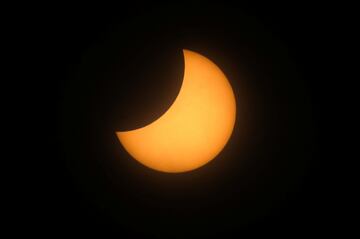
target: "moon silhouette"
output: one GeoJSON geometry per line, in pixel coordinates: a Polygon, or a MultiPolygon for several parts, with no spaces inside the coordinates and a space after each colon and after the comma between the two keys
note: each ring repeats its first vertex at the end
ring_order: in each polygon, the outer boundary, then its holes
{"type": "Polygon", "coordinates": [[[195,52],[188,50],[183,50],[185,65],[184,76],[181,88],[177,97],[174,102],[166,112],[159,118],[153,122],[141,128],[129,131],[116,132],[118,138],[125,149],[132,157],[144,165],[155,170],[171,173],[177,173],[191,171],[204,165],[216,157],[222,150],[228,141],[232,133],[234,127],[236,115],[236,103],[234,94],[231,85],[222,71],[211,61],[205,57],[195,52]]]}

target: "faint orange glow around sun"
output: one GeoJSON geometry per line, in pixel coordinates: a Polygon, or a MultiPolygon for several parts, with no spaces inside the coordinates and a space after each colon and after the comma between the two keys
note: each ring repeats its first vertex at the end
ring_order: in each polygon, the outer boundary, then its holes
{"type": "Polygon", "coordinates": [[[115,132],[121,143],[129,154],[138,161],[148,167],[163,172],[176,173],[190,171],[200,167],[204,165],[216,157],[224,147],[229,139],[234,128],[236,111],[236,104],[234,94],[231,86],[225,75],[215,64],[205,57],[192,51],[187,50],[183,50],[185,62],[185,68],[183,82],[179,94],[174,102],[167,111],[159,118],[145,127],[129,131],[115,132]]]}

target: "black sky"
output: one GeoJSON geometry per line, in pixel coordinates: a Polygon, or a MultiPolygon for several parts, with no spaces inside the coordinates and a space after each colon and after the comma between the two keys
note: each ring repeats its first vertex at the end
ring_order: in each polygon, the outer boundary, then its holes
{"type": "Polygon", "coordinates": [[[39,136],[43,150],[39,158],[38,190],[30,191],[38,199],[33,209],[43,218],[38,222],[46,232],[65,235],[76,234],[89,235],[106,233],[121,238],[194,238],[203,237],[232,238],[236,236],[279,234],[290,236],[322,232],[330,219],[326,197],[326,173],[322,170],[324,162],[329,159],[321,152],[321,131],[324,95],[324,78],[320,71],[324,68],[321,58],[325,46],[323,24],[326,18],[315,6],[279,6],[247,7],[239,5],[178,3],[173,5],[145,6],[141,4],[107,9],[66,8],[55,13],[46,13],[48,21],[39,27],[44,36],[40,43],[45,49],[40,61],[46,68],[46,78],[37,82],[41,92],[36,101],[41,102],[43,118],[39,124],[45,130],[39,136]],[[182,174],[169,174],[153,171],[132,160],[119,143],[113,131],[133,129],[148,124],[165,112],[177,95],[183,75],[183,57],[181,52],[184,48],[196,51],[213,60],[227,75],[234,89],[238,105],[237,120],[234,132],[227,146],[217,158],[198,170],[182,174]]]}

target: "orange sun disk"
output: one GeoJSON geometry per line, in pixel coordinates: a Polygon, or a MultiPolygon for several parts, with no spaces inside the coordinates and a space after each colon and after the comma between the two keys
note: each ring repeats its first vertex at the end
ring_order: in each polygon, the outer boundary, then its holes
{"type": "Polygon", "coordinates": [[[193,170],[204,165],[216,157],[224,147],[229,139],[234,128],[236,111],[236,104],[234,94],[231,86],[225,75],[215,64],[205,57],[192,51],[187,50],[183,50],[185,63],[184,79],[179,94],[174,102],[167,111],[159,118],[150,124],[144,127],[130,131],[116,132],[117,136],[121,143],[129,154],[138,161],[148,167],[162,172],[177,173],[193,170]]]}

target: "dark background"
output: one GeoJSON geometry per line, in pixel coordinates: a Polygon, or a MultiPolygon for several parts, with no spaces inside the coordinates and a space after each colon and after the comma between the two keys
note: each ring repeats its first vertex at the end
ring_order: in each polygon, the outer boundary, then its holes
{"type": "Polygon", "coordinates": [[[40,120],[34,120],[39,127],[35,132],[41,152],[38,156],[37,168],[41,173],[34,175],[38,179],[29,192],[34,202],[29,205],[33,214],[37,214],[41,220],[36,220],[37,225],[49,234],[112,235],[121,238],[185,238],[206,237],[231,238],[235,236],[281,234],[288,236],[321,233],[329,226],[334,212],[329,210],[327,178],[323,165],[332,161],[322,150],[325,143],[321,140],[324,114],[325,82],[332,82],[331,78],[324,76],[324,49],[329,43],[325,42],[327,16],[315,5],[270,5],[259,7],[219,4],[181,4],[170,5],[146,5],[122,6],[111,8],[63,7],[46,14],[38,27],[42,36],[38,42],[44,50],[39,63],[44,70],[44,79],[36,81],[39,93],[35,98],[39,104],[40,120]],[[234,132],[224,150],[210,163],[192,172],[177,174],[161,173],[144,167],[128,155],[118,141],[114,132],[118,130],[129,130],[146,125],[162,115],[174,101],[180,88],[184,67],[182,48],[196,51],[214,61],[226,74],[233,87],[237,102],[237,117],[234,132]]]}

